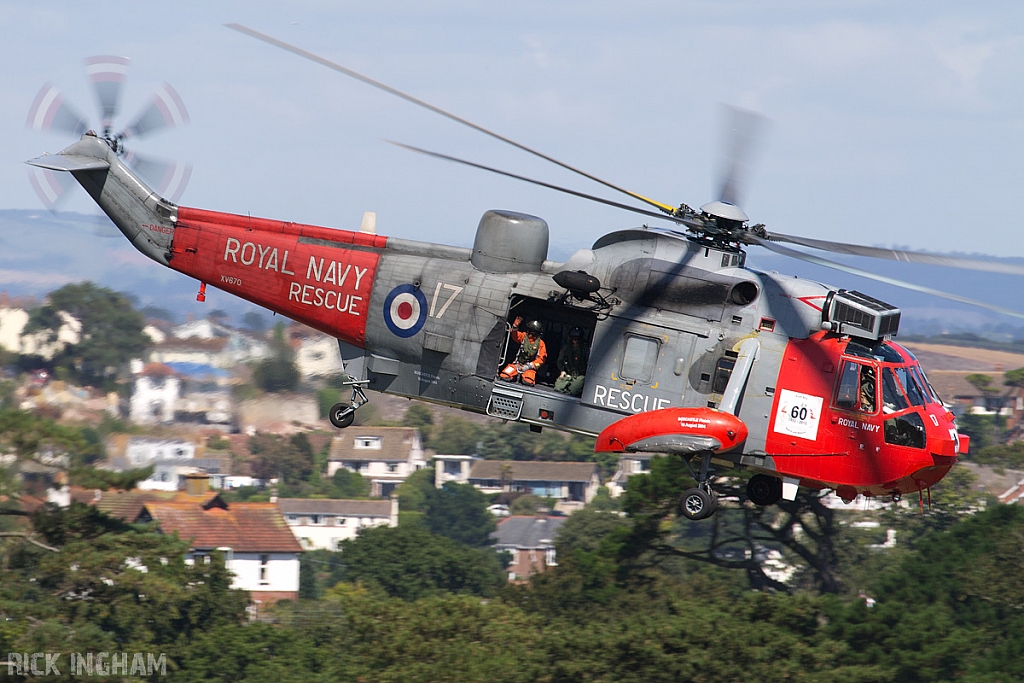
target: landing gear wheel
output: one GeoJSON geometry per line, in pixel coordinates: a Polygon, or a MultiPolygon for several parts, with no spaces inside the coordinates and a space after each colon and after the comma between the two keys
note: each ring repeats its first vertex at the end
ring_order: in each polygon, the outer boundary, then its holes
{"type": "Polygon", "coordinates": [[[782,482],[777,478],[762,474],[756,474],[748,482],[746,489],[747,495],[750,501],[759,506],[766,506],[775,504],[781,499],[782,491],[782,482]]]}
{"type": "Polygon", "coordinates": [[[342,429],[348,427],[353,423],[355,415],[355,411],[353,407],[344,403],[336,403],[330,409],[329,414],[329,418],[332,424],[337,428],[342,429]]]}
{"type": "Polygon", "coordinates": [[[694,521],[704,519],[712,515],[717,508],[717,496],[697,487],[685,490],[679,502],[679,510],[680,514],[690,520],[694,521]]]}

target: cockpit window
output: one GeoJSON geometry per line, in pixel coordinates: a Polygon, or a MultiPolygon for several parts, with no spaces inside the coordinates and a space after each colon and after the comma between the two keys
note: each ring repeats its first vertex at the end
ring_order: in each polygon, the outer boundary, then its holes
{"type": "Polygon", "coordinates": [[[862,340],[850,339],[844,352],[848,355],[890,363],[904,363],[905,361],[902,355],[888,343],[882,342],[869,346],[862,340]]]}
{"type": "Polygon", "coordinates": [[[895,367],[893,371],[903,390],[912,405],[917,406],[925,405],[926,401],[925,394],[919,386],[913,376],[906,367],[895,367]]]}
{"type": "Polygon", "coordinates": [[[923,370],[918,366],[912,366],[910,369],[912,375],[918,382],[918,383],[929,402],[934,403],[942,404],[942,401],[933,387],[924,375],[923,370]]]}
{"type": "Polygon", "coordinates": [[[911,406],[910,405],[899,385],[895,374],[892,368],[885,368],[883,372],[883,408],[886,413],[898,412],[911,406]]]}
{"type": "Polygon", "coordinates": [[[840,376],[835,402],[836,407],[848,410],[856,410],[868,413],[874,413],[877,405],[877,384],[874,368],[862,363],[850,361],[844,361],[840,376]]]}

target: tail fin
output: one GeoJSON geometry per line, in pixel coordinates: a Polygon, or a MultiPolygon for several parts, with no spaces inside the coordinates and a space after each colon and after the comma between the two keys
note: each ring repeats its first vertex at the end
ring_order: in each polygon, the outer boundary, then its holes
{"type": "Polygon", "coordinates": [[[162,198],[152,190],[118,158],[108,141],[98,137],[90,131],[79,140],[57,154],[38,157],[25,163],[50,170],[70,172],[120,230],[139,251],[161,264],[168,266],[177,210],[176,205],[162,198]]]}

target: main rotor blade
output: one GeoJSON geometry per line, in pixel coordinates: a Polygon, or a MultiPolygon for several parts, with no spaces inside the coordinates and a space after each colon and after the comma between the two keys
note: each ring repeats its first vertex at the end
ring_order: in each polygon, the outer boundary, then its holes
{"type": "Polygon", "coordinates": [[[873,247],[794,236],[773,232],[768,235],[770,240],[790,243],[830,252],[905,262],[920,263],[980,271],[1018,275],[1024,275],[1024,265],[921,252],[873,247]]]}
{"type": "Polygon", "coordinates": [[[55,130],[70,133],[75,136],[80,136],[88,130],[88,124],[85,118],[75,110],[75,108],[65,101],[64,95],[53,85],[48,83],[43,85],[30,107],[26,125],[36,130],[45,131],[55,130]]]}
{"type": "Polygon", "coordinates": [[[718,200],[740,207],[741,191],[744,187],[745,175],[749,168],[755,148],[761,138],[767,122],[765,117],[756,112],[732,106],[725,105],[728,128],[726,132],[726,150],[723,161],[725,165],[718,200]]]}
{"type": "Polygon", "coordinates": [[[285,50],[331,69],[410,102],[540,158],[661,210],[669,214],[677,212],[675,207],[653,200],[631,191],[617,186],[609,182],[515,141],[401,91],[303,49],[236,23],[228,23],[226,27],[285,50]]]}
{"type": "Polygon", "coordinates": [[[428,156],[468,166],[543,187],[574,196],[646,216],[673,221],[682,224],[686,224],[686,220],[635,207],[574,190],[516,174],[448,155],[427,150],[391,140],[386,140],[386,142],[407,150],[428,156]]]}
{"type": "Polygon", "coordinates": [[[1024,319],[1023,313],[923,286],[907,282],[870,272],[851,266],[812,255],[765,240],[751,233],[747,237],[750,243],[758,245],[780,254],[832,269],[863,277],[887,284],[990,310],[1018,318],[1024,319]]]}
{"type": "Polygon", "coordinates": [[[85,59],[86,71],[88,78],[92,85],[100,107],[104,137],[109,134],[112,128],[112,123],[118,109],[121,88],[126,78],[130,60],[124,57],[110,56],[96,56],[85,59]]]}
{"type": "Polygon", "coordinates": [[[189,123],[190,119],[184,104],[179,95],[169,83],[164,83],[160,89],[155,93],[148,105],[124,131],[122,135],[126,138],[132,137],[139,138],[166,129],[189,123]]]}

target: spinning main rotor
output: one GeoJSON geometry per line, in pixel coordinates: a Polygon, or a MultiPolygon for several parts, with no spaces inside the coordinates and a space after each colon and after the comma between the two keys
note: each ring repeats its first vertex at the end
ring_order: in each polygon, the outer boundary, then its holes
{"type": "Polygon", "coordinates": [[[414,152],[487,171],[642,215],[668,220],[684,227],[686,236],[699,243],[733,250],[752,245],[762,247],[779,254],[821,266],[910,290],[928,294],[1023,319],[1024,313],[878,274],[785,246],[783,242],[827,252],[1004,274],[1024,275],[1024,266],[1008,263],[915,251],[880,248],[795,236],[767,230],[764,224],[750,224],[748,217],[739,205],[743,174],[764,122],[761,116],[752,112],[731,108],[729,150],[717,200],[704,204],[696,211],[683,202],[677,206],[657,201],[617,185],[387,85],[320,56],[237,23],[230,23],[226,27],[319,64],[440,115],[565,169],[658,210],[653,211],[538,180],[456,157],[393,141],[388,142],[414,152]]]}

